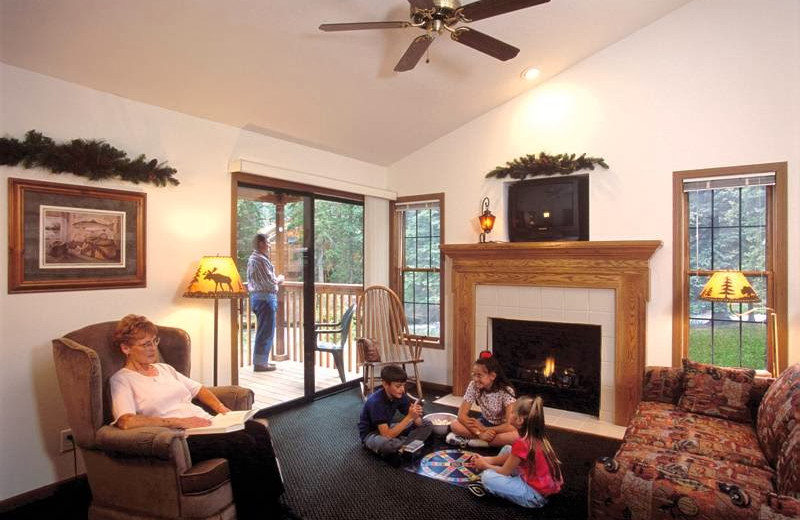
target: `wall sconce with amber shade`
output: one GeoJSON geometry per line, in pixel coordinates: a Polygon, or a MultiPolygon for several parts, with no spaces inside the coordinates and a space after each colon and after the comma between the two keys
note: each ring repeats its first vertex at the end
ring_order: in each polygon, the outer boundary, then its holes
{"type": "Polygon", "coordinates": [[[193,298],[214,299],[214,331],[213,354],[213,384],[217,386],[218,344],[218,299],[236,299],[246,297],[248,293],[241,280],[239,273],[233,260],[230,256],[203,256],[183,296],[193,298]]]}
{"type": "Polygon", "coordinates": [[[479,243],[486,243],[486,234],[490,233],[492,229],[496,218],[489,209],[489,197],[484,197],[481,206],[482,213],[478,218],[480,227],[482,232],[479,236],[479,243]]]}
{"type": "Polygon", "coordinates": [[[766,311],[772,324],[771,372],[775,378],[778,374],[778,343],[777,316],[773,308],[763,306],[755,307],[743,313],[732,312],[731,304],[752,303],[758,303],[762,301],[745,276],[741,271],[729,270],[722,270],[714,272],[699,294],[699,299],[712,302],[727,303],[733,314],[738,317],[744,316],[759,310],[766,311]]]}

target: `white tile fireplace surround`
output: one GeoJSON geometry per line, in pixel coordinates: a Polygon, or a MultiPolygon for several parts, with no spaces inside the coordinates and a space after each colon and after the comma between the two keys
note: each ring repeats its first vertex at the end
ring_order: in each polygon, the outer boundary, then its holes
{"type": "Polygon", "coordinates": [[[579,241],[575,242],[528,242],[473,244],[450,244],[443,246],[452,287],[452,315],[460,317],[452,323],[453,393],[460,396],[468,381],[471,365],[480,349],[486,346],[488,317],[596,324],[601,326],[601,418],[623,427],[631,418],[640,398],[645,359],[646,304],[649,297],[649,259],[661,245],[661,241],[579,241]]]}
{"type": "Polygon", "coordinates": [[[599,420],[613,424],[614,407],[615,290],[611,289],[519,286],[495,285],[477,285],[476,291],[475,334],[476,341],[474,357],[486,346],[491,347],[491,333],[486,334],[489,319],[494,318],[586,324],[601,326],[601,391],[599,420]],[[490,343],[486,345],[487,338],[490,343]]]}

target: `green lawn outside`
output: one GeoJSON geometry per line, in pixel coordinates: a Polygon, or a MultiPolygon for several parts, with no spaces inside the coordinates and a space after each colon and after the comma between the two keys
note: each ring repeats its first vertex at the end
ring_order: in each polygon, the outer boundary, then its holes
{"type": "Polygon", "coordinates": [[[689,358],[694,361],[705,363],[712,363],[716,365],[760,369],[766,369],[766,327],[764,323],[743,323],[741,334],[741,353],[739,348],[740,338],[739,322],[714,321],[713,330],[713,358],[712,354],[712,330],[711,321],[701,325],[692,324],[689,330],[689,358]]]}

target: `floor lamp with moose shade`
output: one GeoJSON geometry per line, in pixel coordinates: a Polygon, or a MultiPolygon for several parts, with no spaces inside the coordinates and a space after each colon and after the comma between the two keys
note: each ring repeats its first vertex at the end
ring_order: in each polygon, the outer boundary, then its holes
{"type": "Polygon", "coordinates": [[[237,299],[246,297],[248,294],[242,282],[234,261],[230,256],[203,256],[183,297],[214,299],[214,330],[213,353],[213,385],[217,386],[218,350],[218,303],[220,299],[237,299]]]}
{"type": "Polygon", "coordinates": [[[738,317],[744,316],[757,311],[762,311],[766,312],[772,328],[771,371],[775,378],[778,374],[778,343],[777,316],[773,308],[764,306],[758,306],[742,313],[735,313],[730,305],[740,303],[760,303],[761,299],[750,284],[745,275],[740,271],[730,270],[722,270],[714,272],[699,294],[699,299],[712,302],[727,303],[733,314],[738,317]]]}

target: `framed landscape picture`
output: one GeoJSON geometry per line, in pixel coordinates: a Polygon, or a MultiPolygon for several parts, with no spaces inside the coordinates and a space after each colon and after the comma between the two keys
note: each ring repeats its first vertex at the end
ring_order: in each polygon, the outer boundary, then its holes
{"type": "Polygon", "coordinates": [[[145,233],[146,197],[144,193],[9,178],[9,293],[141,287],[146,286],[145,251],[145,233]]]}

